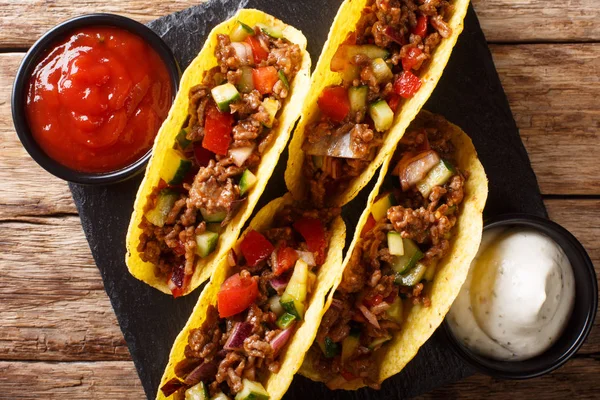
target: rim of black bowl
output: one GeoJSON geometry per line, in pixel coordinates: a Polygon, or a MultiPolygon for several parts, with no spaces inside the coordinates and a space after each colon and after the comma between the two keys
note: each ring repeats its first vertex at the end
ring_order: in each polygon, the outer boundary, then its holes
{"type": "Polygon", "coordinates": [[[152,152],[152,147],[139,159],[131,164],[118,170],[105,173],[89,173],[74,170],[59,163],[46,154],[32,136],[24,110],[28,80],[40,57],[53,43],[75,29],[91,25],[119,27],[141,37],[158,53],[168,70],[172,87],[172,100],[173,102],[178,90],[181,71],[177,62],[171,50],[159,35],[143,24],[132,19],[120,15],[105,13],[95,13],[78,16],[60,23],[48,31],[36,41],[26,54],[18,69],[13,87],[11,103],[13,122],[19,139],[30,156],[43,168],[50,173],[66,181],[83,184],[105,184],[116,183],[128,179],[142,171],[152,152]]]}
{"type": "Polygon", "coordinates": [[[452,348],[462,359],[477,370],[493,377],[505,379],[527,379],[540,376],[555,370],[564,364],[577,352],[584,342],[592,329],[598,304],[598,288],[594,267],[586,251],[579,241],[567,230],[551,220],[532,215],[515,213],[501,215],[487,220],[483,231],[500,226],[522,226],[532,228],[546,234],[562,247],[572,266],[575,280],[575,302],[572,314],[566,327],[558,341],[543,353],[531,359],[520,361],[503,361],[495,360],[476,354],[455,337],[448,324],[444,319],[444,330],[452,348]]]}

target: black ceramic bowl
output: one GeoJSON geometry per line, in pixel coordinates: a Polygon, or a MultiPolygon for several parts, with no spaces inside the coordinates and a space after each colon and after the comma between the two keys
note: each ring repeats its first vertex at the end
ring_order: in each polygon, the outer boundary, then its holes
{"type": "Polygon", "coordinates": [[[484,230],[502,226],[508,227],[513,226],[532,228],[546,234],[561,246],[571,263],[575,280],[575,301],[573,311],[567,326],[558,341],[550,348],[543,353],[531,359],[520,361],[500,361],[484,357],[473,352],[459,340],[455,338],[446,320],[443,325],[451,346],[462,359],[479,371],[496,378],[509,379],[529,379],[548,373],[558,368],[568,361],[579,349],[587,337],[594,323],[598,302],[598,288],[594,267],[584,248],[572,234],[558,224],[546,219],[525,214],[508,214],[491,219],[485,223],[484,230]]]}
{"type": "Polygon", "coordinates": [[[131,177],[142,170],[151,155],[151,149],[141,158],[129,165],[118,170],[106,173],[88,173],[73,170],[55,161],[44,152],[33,137],[28,124],[25,111],[26,95],[29,77],[38,63],[40,56],[59,39],[76,29],[88,26],[111,26],[125,29],[141,37],[156,51],[163,61],[169,73],[171,80],[173,100],[177,92],[179,84],[180,72],[179,67],[170,49],[160,37],[146,26],[134,20],[122,16],[111,14],[89,14],[76,17],[61,23],[47,32],[33,45],[24,58],[18,70],[14,84],[11,103],[13,120],[18,137],[32,158],[47,171],[60,178],[72,182],[86,184],[106,184],[119,182],[131,177]]]}

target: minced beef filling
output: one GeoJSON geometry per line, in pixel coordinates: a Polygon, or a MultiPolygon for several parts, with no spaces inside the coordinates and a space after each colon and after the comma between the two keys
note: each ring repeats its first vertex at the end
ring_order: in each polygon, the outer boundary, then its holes
{"type": "MultiPolygon", "coordinates": [[[[415,241],[424,255],[420,262],[426,266],[435,268],[435,264],[449,252],[450,239],[463,198],[466,171],[457,171],[444,185],[434,187],[427,199],[414,187],[404,192],[398,189],[393,192],[398,204],[388,209],[386,217],[377,222],[373,228],[364,234],[358,243],[344,272],[343,278],[334,296],[334,301],[324,316],[316,339],[322,343],[326,338],[340,345],[353,329],[360,331],[360,343],[349,358],[342,362],[340,355],[327,359],[319,346],[312,345],[311,351],[315,356],[314,368],[327,380],[334,379],[339,373],[351,379],[362,378],[365,383],[377,388],[378,370],[372,355],[382,344],[372,345],[379,338],[391,338],[400,328],[398,321],[394,321],[386,312],[397,296],[427,307],[430,303],[424,284],[419,282],[412,286],[399,286],[394,283],[395,273],[390,266],[392,259],[387,246],[387,232],[398,231],[402,237],[415,241]],[[377,320],[378,327],[368,320],[368,314],[377,320]]],[[[437,118],[430,127],[408,132],[400,142],[396,159],[409,152],[420,150],[425,142],[445,160],[454,163],[454,148],[449,139],[449,132],[437,118]]]]}
{"type": "MultiPolygon", "coordinates": [[[[163,227],[155,226],[144,217],[140,226],[143,230],[138,247],[142,260],[157,265],[160,275],[169,276],[179,286],[184,285],[185,279],[193,274],[195,262],[197,258],[195,237],[206,229],[200,210],[209,215],[221,212],[228,215],[221,225],[226,225],[246,198],[240,194],[239,179],[246,169],[255,172],[265,151],[269,148],[275,137],[265,125],[270,117],[261,102],[269,96],[280,103],[280,108],[290,93],[280,78],[273,88],[272,93],[263,95],[256,89],[240,94],[240,99],[230,104],[231,113],[234,119],[229,149],[252,147],[252,152],[239,166],[231,155],[216,155],[209,152],[210,160],[201,164],[195,150],[190,154],[189,147],[182,151],[194,165],[181,185],[169,188],[179,192],[179,198],[175,203],[163,227]],[[178,275],[178,280],[172,277],[178,275]]],[[[249,63],[240,59],[228,35],[219,34],[215,55],[218,61],[218,66],[206,72],[202,83],[191,88],[189,92],[189,103],[186,139],[200,145],[205,135],[204,130],[207,109],[215,106],[210,90],[226,81],[237,86],[242,76],[242,68],[249,63]]],[[[264,49],[269,49],[268,57],[252,67],[257,68],[271,66],[284,75],[288,82],[292,82],[300,67],[302,60],[302,53],[300,47],[284,39],[273,39],[256,27],[254,36],[264,49]]],[[[148,197],[145,212],[152,209],[161,190],[168,186],[162,181],[148,197]]],[[[272,127],[278,125],[277,118],[272,127]]]]}
{"type": "MultiPolygon", "coordinates": [[[[344,76],[341,86],[345,88],[363,86],[368,86],[367,104],[383,98],[394,111],[401,106],[400,96],[395,92],[394,84],[399,78],[405,69],[417,75],[429,61],[433,52],[443,38],[449,37],[452,31],[445,20],[453,9],[447,0],[375,0],[364,9],[355,31],[349,34],[346,43],[361,45],[366,44],[374,44],[387,50],[389,54],[387,61],[393,72],[393,79],[379,82],[370,63],[371,59],[366,54],[356,54],[349,62],[358,67],[358,74],[348,77],[344,76]],[[407,58],[412,61],[406,63],[407,58]]],[[[323,206],[328,196],[345,190],[351,180],[359,175],[365,170],[383,142],[385,133],[376,130],[366,110],[350,111],[342,122],[335,122],[323,115],[316,121],[306,127],[304,175],[308,182],[311,201],[317,206],[323,206]],[[351,148],[354,154],[352,158],[336,158],[325,156],[334,160],[325,161],[323,166],[316,166],[311,155],[306,152],[306,145],[318,142],[327,136],[338,136],[351,133],[351,148]]]]}
{"type": "MultiPolygon", "coordinates": [[[[253,381],[261,381],[267,372],[275,373],[279,370],[281,363],[271,344],[282,330],[275,324],[278,317],[270,308],[268,300],[276,292],[269,282],[275,277],[274,272],[275,268],[271,257],[251,268],[242,257],[238,257],[233,251],[230,260],[230,274],[240,273],[241,279],[253,279],[257,281],[259,289],[258,299],[246,310],[229,318],[219,318],[216,305],[208,306],[205,322],[199,328],[191,329],[185,351],[185,359],[179,362],[175,368],[176,379],[182,387],[181,392],[201,381],[207,384],[211,397],[222,391],[231,398],[242,389],[242,379],[246,378],[253,381]],[[250,323],[251,331],[243,343],[243,348],[236,350],[228,350],[224,349],[236,322],[250,323]]],[[[319,219],[325,228],[341,211],[337,208],[314,210],[304,210],[295,205],[286,207],[275,216],[272,228],[261,232],[277,249],[282,245],[306,252],[306,243],[298,239],[291,226],[301,218],[319,219]]],[[[326,240],[329,244],[330,234],[326,227],[326,240]]],[[[317,272],[319,265],[315,265],[312,272],[317,272]]]]}

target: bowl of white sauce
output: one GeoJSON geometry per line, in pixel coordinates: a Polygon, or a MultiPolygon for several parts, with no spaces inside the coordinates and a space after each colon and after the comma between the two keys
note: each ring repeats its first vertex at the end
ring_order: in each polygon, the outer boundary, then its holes
{"type": "Polygon", "coordinates": [[[527,379],[542,375],[558,368],[577,352],[587,337],[594,323],[598,301],[598,289],[594,267],[584,248],[574,236],[556,223],[540,217],[522,214],[511,214],[494,218],[486,223],[479,251],[473,261],[467,278],[445,319],[444,327],[452,347],[462,358],[479,371],[498,378],[513,379],[527,379]]]}

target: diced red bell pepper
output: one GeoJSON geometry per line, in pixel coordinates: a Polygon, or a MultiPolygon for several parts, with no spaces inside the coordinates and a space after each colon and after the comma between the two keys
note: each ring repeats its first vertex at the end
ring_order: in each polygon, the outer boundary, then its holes
{"type": "Polygon", "coordinates": [[[315,255],[315,261],[318,266],[325,261],[325,251],[327,244],[325,236],[325,230],[320,220],[311,218],[303,218],[293,223],[293,228],[302,235],[306,242],[309,251],[313,252],[315,255]]]}
{"type": "Polygon", "coordinates": [[[377,305],[381,303],[383,300],[384,299],[382,295],[381,294],[377,294],[374,296],[370,297],[366,297],[363,299],[363,303],[368,307],[372,307],[377,305]]]}
{"type": "Polygon", "coordinates": [[[351,381],[357,379],[357,377],[353,374],[345,369],[341,369],[340,371],[340,375],[347,381],[351,381]]]}
{"type": "Polygon", "coordinates": [[[324,89],[318,100],[318,106],[322,113],[335,122],[342,122],[350,110],[350,104],[347,91],[343,86],[332,86],[324,89]]]}
{"type": "Polygon", "coordinates": [[[420,15],[417,19],[417,23],[415,27],[413,28],[412,33],[421,37],[423,38],[427,35],[428,21],[427,16],[423,15],[420,15]]]}
{"type": "Polygon", "coordinates": [[[260,40],[254,36],[251,35],[246,38],[245,41],[247,43],[251,46],[254,58],[254,62],[257,66],[261,61],[267,60],[269,52],[261,46],[260,40]]]}
{"type": "Polygon", "coordinates": [[[255,301],[259,294],[258,284],[257,280],[251,277],[243,278],[237,273],[228,278],[221,286],[218,296],[218,310],[220,318],[226,318],[239,313],[245,310],[255,301]]]}
{"type": "Polygon", "coordinates": [[[363,227],[361,234],[361,238],[363,237],[376,226],[376,221],[372,214],[370,213],[364,226],[363,227]]]}
{"type": "Polygon", "coordinates": [[[404,98],[410,98],[418,91],[421,86],[421,79],[409,71],[403,71],[393,84],[393,88],[396,93],[404,98]]]}
{"type": "Polygon", "coordinates": [[[395,114],[396,110],[397,111],[400,100],[400,96],[394,93],[390,93],[387,98],[386,100],[389,106],[395,114]]]}
{"type": "Polygon", "coordinates": [[[292,268],[293,268],[298,258],[298,254],[293,248],[289,247],[281,246],[277,251],[277,264],[274,268],[274,273],[277,277],[282,274],[292,268]]]}
{"type": "Polygon", "coordinates": [[[422,50],[417,47],[413,47],[408,50],[408,51],[406,56],[402,58],[402,64],[404,71],[410,71],[413,67],[419,63],[419,61],[418,57],[422,54],[422,50]]]}
{"type": "Polygon", "coordinates": [[[252,70],[252,73],[254,88],[259,91],[262,95],[269,94],[273,92],[273,88],[279,79],[278,72],[276,68],[271,66],[257,68],[252,70]]]}
{"type": "Polygon", "coordinates": [[[240,245],[240,249],[249,266],[255,266],[260,262],[269,257],[275,248],[263,235],[256,231],[252,230],[245,237],[240,245]]]}
{"type": "Polygon", "coordinates": [[[231,141],[232,126],[234,122],[232,114],[220,112],[214,104],[210,104],[207,108],[205,115],[204,137],[202,143],[202,147],[214,153],[221,155],[226,155],[231,141]]]}
{"type": "Polygon", "coordinates": [[[186,289],[192,276],[185,276],[185,265],[180,265],[173,269],[168,279],[167,283],[172,294],[174,298],[182,296],[186,289]]]}
{"type": "Polygon", "coordinates": [[[195,142],[193,146],[194,157],[199,167],[203,167],[207,166],[211,160],[215,158],[215,154],[209,150],[205,149],[199,142],[195,142]]]}

